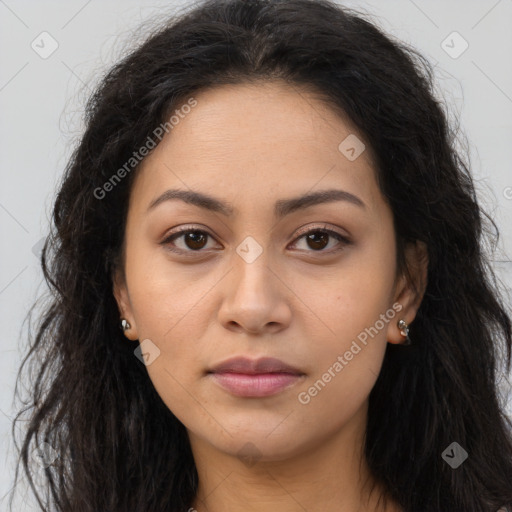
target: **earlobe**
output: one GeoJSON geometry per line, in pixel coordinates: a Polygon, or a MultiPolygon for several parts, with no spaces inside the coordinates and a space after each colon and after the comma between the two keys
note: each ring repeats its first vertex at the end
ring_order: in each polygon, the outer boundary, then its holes
{"type": "Polygon", "coordinates": [[[116,300],[120,314],[119,327],[127,338],[133,341],[138,339],[135,323],[131,309],[126,282],[124,277],[118,268],[113,274],[113,294],[116,300]]]}
{"type": "Polygon", "coordinates": [[[411,344],[411,341],[408,336],[409,328],[414,319],[419,308],[426,290],[428,275],[428,253],[426,244],[418,241],[415,243],[408,244],[405,250],[407,272],[400,276],[396,290],[395,301],[402,306],[398,321],[394,324],[390,324],[388,330],[388,342],[395,344],[411,344]]]}
{"type": "Polygon", "coordinates": [[[390,324],[388,328],[387,341],[392,344],[412,345],[412,341],[409,337],[409,325],[405,319],[401,318],[395,322],[390,324]]]}

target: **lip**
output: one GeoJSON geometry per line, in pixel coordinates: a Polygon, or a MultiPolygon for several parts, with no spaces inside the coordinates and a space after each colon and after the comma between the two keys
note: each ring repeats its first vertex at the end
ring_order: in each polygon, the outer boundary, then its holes
{"type": "Polygon", "coordinates": [[[245,357],[234,357],[220,363],[212,368],[209,373],[241,373],[249,375],[276,373],[283,373],[295,375],[302,375],[305,374],[298,369],[278,359],[270,357],[264,357],[256,359],[252,359],[245,357]]]}
{"type": "Polygon", "coordinates": [[[215,366],[208,374],[216,383],[235,396],[244,397],[264,397],[276,394],[300,380],[305,374],[296,368],[278,359],[266,357],[254,360],[243,357],[236,357],[227,360],[215,366]]]}
{"type": "Polygon", "coordinates": [[[264,397],[276,394],[299,381],[303,377],[297,374],[283,373],[245,374],[239,373],[228,372],[224,373],[214,373],[210,375],[216,383],[232,394],[239,397],[264,397]]]}

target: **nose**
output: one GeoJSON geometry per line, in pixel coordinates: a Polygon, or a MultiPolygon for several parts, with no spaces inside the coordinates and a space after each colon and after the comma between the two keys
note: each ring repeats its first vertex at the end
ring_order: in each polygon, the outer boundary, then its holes
{"type": "Polygon", "coordinates": [[[278,273],[277,269],[272,268],[267,256],[268,252],[264,250],[255,260],[249,263],[236,254],[233,268],[224,281],[223,292],[223,300],[218,314],[219,320],[226,329],[253,334],[274,334],[289,326],[291,319],[290,299],[293,294],[278,273]]]}

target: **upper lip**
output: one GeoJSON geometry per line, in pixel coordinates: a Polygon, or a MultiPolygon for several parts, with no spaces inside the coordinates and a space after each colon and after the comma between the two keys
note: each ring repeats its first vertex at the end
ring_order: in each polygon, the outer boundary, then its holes
{"type": "Polygon", "coordinates": [[[285,373],[303,375],[303,372],[296,368],[278,359],[270,357],[265,357],[257,359],[252,359],[245,357],[235,357],[226,360],[215,366],[210,371],[210,373],[224,373],[228,372],[233,373],[254,374],[275,373],[285,373]]]}

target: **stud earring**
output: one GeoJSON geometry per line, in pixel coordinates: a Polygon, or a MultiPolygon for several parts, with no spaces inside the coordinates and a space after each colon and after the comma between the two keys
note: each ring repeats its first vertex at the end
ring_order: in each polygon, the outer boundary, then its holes
{"type": "Polygon", "coordinates": [[[123,318],[121,321],[121,322],[120,326],[123,331],[123,332],[131,328],[131,326],[127,320],[123,318]]]}
{"type": "Polygon", "coordinates": [[[409,328],[407,323],[403,320],[399,320],[397,324],[397,325],[400,330],[400,334],[406,338],[406,339],[403,344],[406,345],[410,345],[411,341],[408,336],[409,332],[409,328]]]}

